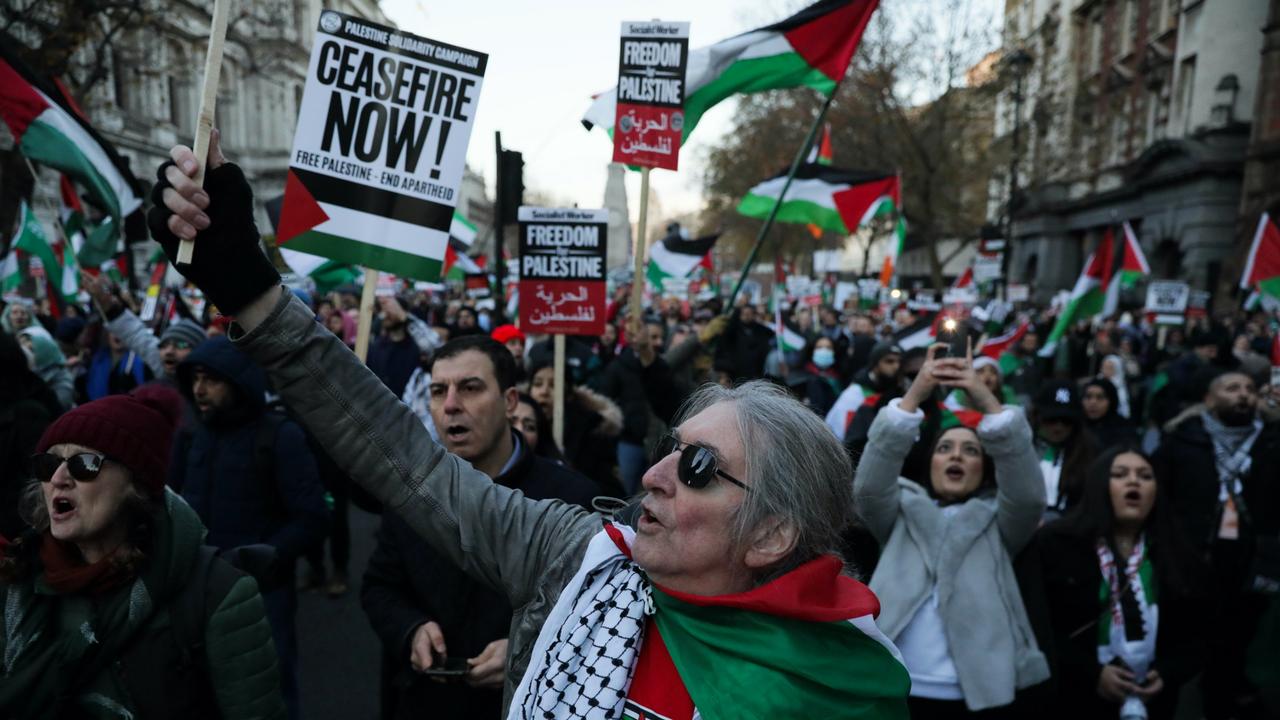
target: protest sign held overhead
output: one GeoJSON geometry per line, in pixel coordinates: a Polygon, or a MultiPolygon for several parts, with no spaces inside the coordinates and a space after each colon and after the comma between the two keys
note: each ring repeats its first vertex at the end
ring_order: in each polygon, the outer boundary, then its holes
{"type": "Polygon", "coordinates": [[[277,242],[291,249],[433,282],[440,279],[487,56],[327,10],[320,17],[292,151],[277,242]]]}
{"type": "Polygon", "coordinates": [[[676,170],[684,123],[683,109],[688,53],[689,22],[623,22],[622,30],[616,112],[614,128],[614,161],[634,165],[676,170]]]}
{"type": "Polygon", "coordinates": [[[608,209],[565,209],[522,206],[519,210],[519,266],[520,326],[527,332],[538,333],[598,335],[604,332],[607,295],[605,262],[607,246],[608,209]]]}

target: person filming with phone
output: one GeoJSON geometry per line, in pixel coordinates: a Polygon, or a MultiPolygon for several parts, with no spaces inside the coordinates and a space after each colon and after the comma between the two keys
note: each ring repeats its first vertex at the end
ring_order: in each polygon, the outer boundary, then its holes
{"type": "Polygon", "coordinates": [[[862,521],[883,548],[870,584],[882,603],[881,626],[900,649],[913,683],[908,704],[913,718],[940,718],[971,714],[1003,718],[1018,691],[1049,678],[1048,664],[1035,641],[1010,560],[1033,538],[1043,508],[1044,488],[1031,440],[1031,430],[1020,407],[1003,407],[973,370],[971,351],[962,357],[939,357],[948,346],[940,343],[930,347],[926,361],[904,396],[890,401],[875,418],[855,476],[855,503],[862,521]],[[940,386],[963,389],[984,414],[976,429],[960,426],[941,431],[933,441],[927,486],[900,476],[903,463],[916,440],[924,415],[920,406],[935,401],[940,386]]]}

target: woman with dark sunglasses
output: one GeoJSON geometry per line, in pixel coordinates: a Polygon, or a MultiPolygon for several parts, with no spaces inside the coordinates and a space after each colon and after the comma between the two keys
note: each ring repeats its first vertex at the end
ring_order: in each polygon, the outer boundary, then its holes
{"type": "Polygon", "coordinates": [[[55,420],[40,439],[30,465],[34,480],[24,495],[24,510],[32,528],[0,551],[0,591],[6,611],[0,621],[0,707],[8,718],[281,718],[284,711],[271,636],[257,584],[202,547],[205,530],[195,513],[164,485],[171,437],[182,406],[181,397],[167,388],[151,386],[85,404],[55,420]]]}
{"type": "MultiPolygon", "coordinates": [[[[179,233],[196,241],[195,263],[182,268],[222,310],[237,317],[228,335],[267,371],[285,401],[348,474],[469,575],[506,593],[513,611],[504,695],[512,717],[604,720],[623,716],[718,720],[753,717],[902,718],[909,680],[894,648],[875,625],[876,599],[866,587],[845,573],[838,547],[852,508],[849,457],[817,416],[777,387],[759,381],[731,389],[707,386],[695,393],[673,425],[679,442],[641,477],[646,494],[635,527],[558,501],[531,501],[446,452],[343,344],[316,324],[309,310],[281,287],[278,274],[262,254],[253,222],[252,192],[238,167],[226,163],[213,140],[203,190],[190,179],[198,165],[190,149],[178,146],[158,173],[149,227],[168,253],[177,254],[179,233]],[[210,202],[220,209],[213,221],[204,211],[210,202]]],[[[438,647],[425,658],[426,669],[445,659],[438,647]]]]}
{"type": "Polygon", "coordinates": [[[912,718],[942,718],[958,716],[1007,717],[1017,691],[1049,678],[1047,662],[1037,646],[1010,561],[1030,540],[1040,519],[1045,493],[1031,439],[1031,430],[1020,408],[1002,406],[974,371],[970,357],[936,358],[943,345],[936,345],[905,395],[884,407],[874,421],[855,476],[855,497],[859,515],[883,549],[870,584],[882,602],[879,622],[900,649],[912,680],[910,704],[912,718]],[[964,390],[983,416],[976,430],[962,426],[941,431],[934,440],[926,486],[900,476],[902,465],[917,438],[924,415],[920,409],[943,386],[964,390]]]}

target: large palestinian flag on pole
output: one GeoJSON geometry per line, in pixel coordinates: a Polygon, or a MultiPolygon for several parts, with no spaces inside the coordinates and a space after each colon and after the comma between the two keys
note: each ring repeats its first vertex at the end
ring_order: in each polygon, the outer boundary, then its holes
{"type": "Polygon", "coordinates": [[[1280,300],[1280,230],[1270,218],[1268,213],[1264,212],[1260,218],[1240,282],[1240,287],[1247,290],[1251,289],[1261,294],[1280,300]]]}
{"type": "Polygon", "coordinates": [[[1102,241],[1093,253],[1088,256],[1082,271],[1044,346],[1038,354],[1043,357],[1050,357],[1054,354],[1058,342],[1077,321],[1093,317],[1104,309],[1106,291],[1110,279],[1114,253],[1112,232],[1108,229],[1104,234],[1102,241]]]}
{"type": "MultiPolygon", "coordinates": [[[[811,224],[841,235],[849,235],[873,217],[894,211],[900,203],[901,194],[897,176],[889,173],[844,170],[816,163],[799,166],[775,219],[780,222],[811,224]]],[[[753,187],[738,205],[738,212],[749,217],[767,218],[779,200],[788,175],[785,171],[753,187]]]]}
{"type": "Polygon", "coordinates": [[[0,113],[15,139],[20,152],[31,160],[61,171],[83,185],[92,200],[120,223],[142,203],[134,193],[131,175],[118,156],[77,113],[63,103],[67,101],[52,85],[44,81],[18,60],[4,43],[0,43],[0,113]]]}
{"type": "MultiPolygon", "coordinates": [[[[709,108],[735,94],[807,86],[827,95],[831,95],[846,71],[864,30],[879,0],[823,0],[782,21],[690,52],[686,75],[683,140],[687,140],[702,116],[709,108]]],[[[616,112],[616,88],[597,95],[581,122],[588,130],[599,125],[611,134],[616,112]]]]}
{"type": "Polygon", "coordinates": [[[650,247],[646,276],[649,283],[660,290],[666,277],[687,278],[700,265],[719,237],[719,233],[695,239],[687,239],[682,230],[674,230],[661,240],[650,247]]]}
{"type": "Polygon", "coordinates": [[[1122,288],[1132,288],[1140,280],[1150,276],[1150,267],[1141,248],[1140,244],[1130,224],[1126,221],[1122,226],[1124,241],[1120,265],[1116,270],[1107,288],[1105,301],[1101,316],[1105,318],[1115,315],[1119,308],[1120,293],[1122,288]]]}

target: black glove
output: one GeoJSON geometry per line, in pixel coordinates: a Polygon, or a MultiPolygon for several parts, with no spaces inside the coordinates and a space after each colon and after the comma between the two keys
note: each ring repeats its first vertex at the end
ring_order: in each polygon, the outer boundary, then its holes
{"type": "Polygon", "coordinates": [[[163,191],[171,186],[165,175],[166,169],[176,163],[169,161],[159,167],[151,196],[152,206],[147,215],[150,232],[179,271],[204,292],[221,313],[233,315],[281,281],[280,275],[259,247],[260,235],[253,218],[253,193],[240,168],[231,162],[207,171],[203,187],[211,200],[204,211],[211,221],[208,228],[197,233],[193,261],[189,266],[176,263],[180,239],[170,231],[167,222],[173,214],[163,203],[163,191]]]}

